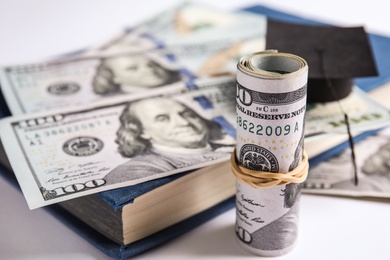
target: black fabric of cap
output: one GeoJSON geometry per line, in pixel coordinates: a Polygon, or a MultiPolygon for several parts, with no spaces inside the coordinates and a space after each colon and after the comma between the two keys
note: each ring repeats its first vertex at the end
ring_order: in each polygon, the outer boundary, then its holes
{"type": "Polygon", "coordinates": [[[307,25],[282,22],[269,19],[267,27],[266,49],[275,49],[279,51],[294,54],[302,57],[307,61],[309,68],[309,76],[307,102],[325,102],[338,100],[345,97],[352,91],[353,83],[353,78],[358,77],[374,76],[378,75],[370,44],[366,33],[363,27],[339,27],[329,26],[307,25]],[[329,81],[334,90],[332,94],[329,90],[329,81]]]}

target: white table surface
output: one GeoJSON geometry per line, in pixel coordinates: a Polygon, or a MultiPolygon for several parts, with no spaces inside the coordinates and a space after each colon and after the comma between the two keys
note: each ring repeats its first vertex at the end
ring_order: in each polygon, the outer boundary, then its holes
{"type": "MultiPolygon", "coordinates": [[[[0,0],[0,65],[6,65],[31,62],[90,46],[112,35],[122,28],[140,21],[179,2],[175,0],[144,0],[140,1],[118,0],[34,0],[0,0]]],[[[304,194],[301,199],[299,240],[293,251],[284,256],[272,259],[390,259],[389,237],[390,233],[390,200],[384,202],[368,200],[308,195],[304,194]]],[[[21,193],[0,177],[0,259],[110,259],[108,257],[71,230],[43,209],[29,210],[21,193]]],[[[223,0],[207,1],[201,1],[225,10],[232,10],[255,4],[264,4],[283,11],[343,26],[357,26],[364,25],[367,31],[384,35],[390,37],[390,1],[384,0],[357,1],[353,0],[330,0],[324,1],[296,0],[284,1],[280,0],[258,1],[223,0]]],[[[163,246],[135,258],[140,259],[253,259],[258,257],[249,254],[239,248],[235,241],[233,227],[235,220],[235,209],[232,209],[163,246]]]]}

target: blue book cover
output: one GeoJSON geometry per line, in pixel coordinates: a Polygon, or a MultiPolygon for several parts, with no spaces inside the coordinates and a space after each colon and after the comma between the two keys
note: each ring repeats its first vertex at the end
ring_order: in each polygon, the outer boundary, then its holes
{"type": "MultiPolygon", "coordinates": [[[[114,258],[121,259],[130,257],[141,253],[161,245],[185,233],[218,215],[234,207],[235,202],[233,197],[217,205],[187,219],[150,236],[127,245],[120,245],[107,238],[61,207],[57,205],[52,205],[45,208],[53,214],[66,225],[99,249],[114,258]]],[[[355,81],[357,85],[365,91],[369,91],[384,84],[390,80],[390,62],[390,38],[385,37],[373,34],[369,34],[369,38],[379,73],[379,77],[363,78],[359,78],[355,81]]],[[[129,187],[122,188],[114,190],[102,192],[96,195],[105,203],[114,209],[119,209],[125,205],[132,202],[137,197],[160,186],[192,173],[187,172],[129,187]]],[[[244,10],[263,15],[265,15],[269,18],[287,22],[320,25],[318,22],[306,19],[274,10],[261,5],[256,5],[243,9],[244,10]]],[[[344,143],[320,155],[310,159],[310,163],[314,165],[329,157],[338,153],[348,146],[348,143],[344,143]]],[[[18,185],[12,172],[0,165],[0,173],[12,183],[18,185]]],[[[11,115],[2,96],[0,94],[0,118],[11,115]]],[[[371,133],[364,133],[356,138],[360,140],[371,133]]]]}

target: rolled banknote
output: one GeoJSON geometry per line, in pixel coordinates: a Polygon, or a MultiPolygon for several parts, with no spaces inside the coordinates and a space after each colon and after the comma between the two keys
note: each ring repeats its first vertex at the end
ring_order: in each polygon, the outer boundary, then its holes
{"type": "Polygon", "coordinates": [[[239,244],[248,251],[261,256],[276,256],[283,255],[293,249],[298,233],[298,210],[301,187],[298,183],[302,182],[306,177],[308,168],[307,159],[303,152],[304,126],[308,69],[306,61],[295,55],[270,51],[266,51],[244,56],[238,64],[237,79],[236,112],[237,118],[236,151],[231,158],[233,172],[237,178],[236,203],[236,236],[239,244]]]}

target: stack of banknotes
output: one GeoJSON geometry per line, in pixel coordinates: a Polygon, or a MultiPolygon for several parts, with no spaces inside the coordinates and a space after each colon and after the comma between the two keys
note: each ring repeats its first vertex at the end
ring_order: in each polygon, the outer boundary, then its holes
{"type": "MultiPolygon", "coordinates": [[[[235,146],[236,110],[236,70],[238,60],[244,55],[264,50],[267,30],[267,17],[243,12],[227,12],[192,3],[184,3],[116,34],[110,39],[81,52],[29,64],[3,66],[0,71],[1,90],[12,116],[1,119],[1,141],[31,209],[89,194],[139,183],[181,172],[208,166],[228,159],[235,146]]],[[[360,186],[353,186],[350,157],[344,154],[311,168],[305,189],[309,192],[364,196],[390,196],[390,184],[388,159],[390,148],[389,133],[384,131],[368,140],[369,149],[363,145],[357,147],[360,186]]],[[[346,140],[346,129],[339,102],[307,104],[305,124],[305,145],[310,157],[314,157],[335,145],[346,140]]],[[[389,125],[390,117],[389,110],[355,86],[351,94],[341,101],[344,111],[349,115],[352,133],[357,134],[389,125]]],[[[271,130],[279,135],[294,130],[292,125],[269,130],[258,125],[249,126],[259,135],[269,135],[271,130]]],[[[275,125],[282,125],[283,116],[273,118],[275,125]]],[[[255,117],[269,117],[265,110],[258,113],[255,117]]]]}

